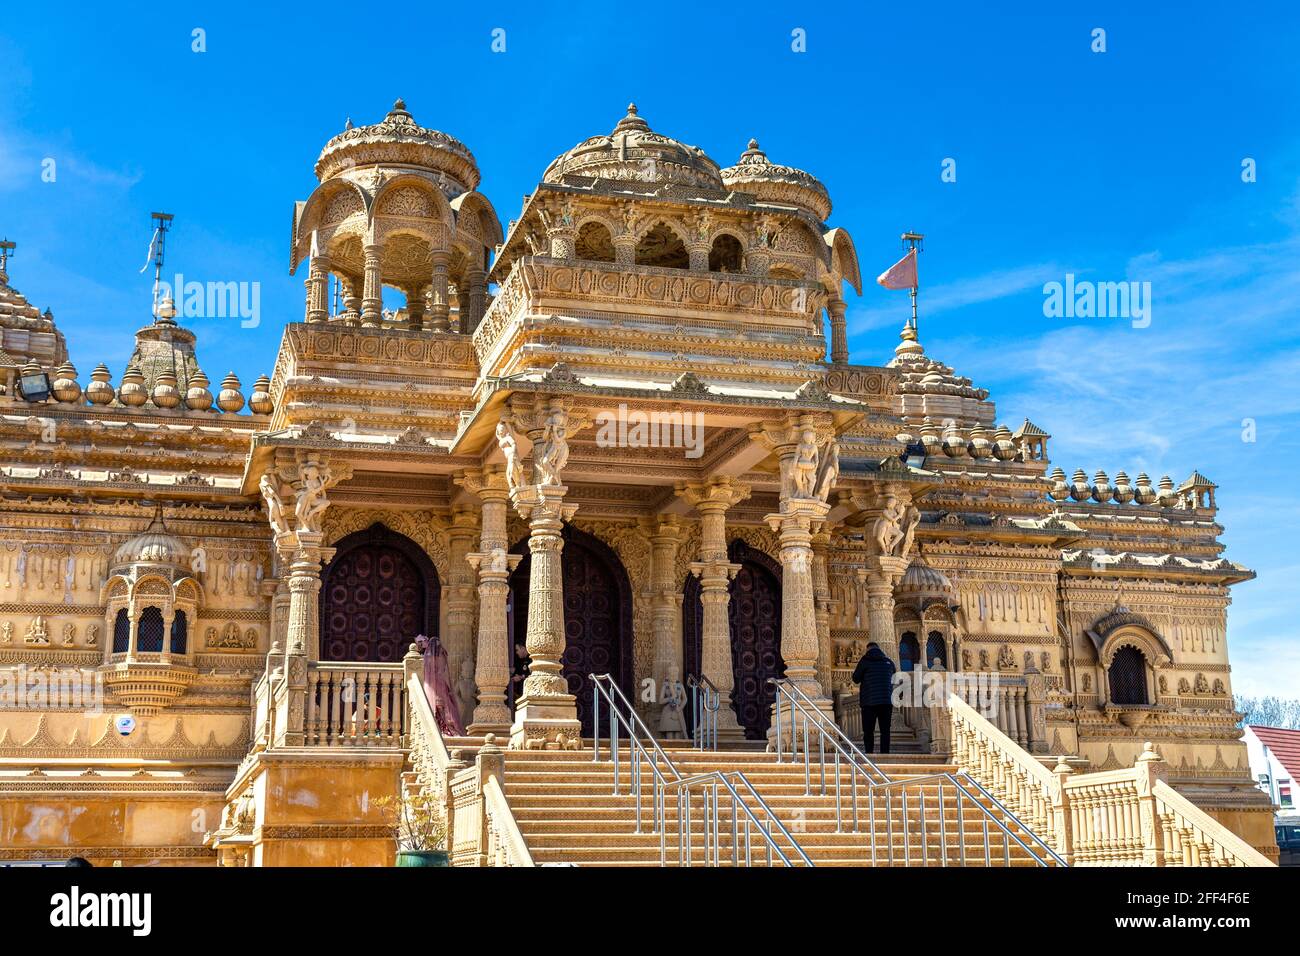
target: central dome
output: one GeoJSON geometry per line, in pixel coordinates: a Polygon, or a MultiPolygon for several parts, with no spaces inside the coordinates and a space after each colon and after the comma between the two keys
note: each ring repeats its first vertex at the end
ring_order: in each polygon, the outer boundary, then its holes
{"type": "Polygon", "coordinates": [[[725,190],[718,165],[700,149],[652,131],[644,119],[639,116],[635,104],[629,104],[627,113],[610,134],[592,137],[557,157],[542,176],[545,183],[560,184],[568,174],[615,181],[662,184],[676,183],[716,190],[725,190]]]}
{"type": "Polygon", "coordinates": [[[481,177],[473,155],[465,145],[453,137],[440,131],[419,126],[407,110],[403,101],[399,98],[382,122],[354,128],[349,121],[344,131],[330,139],[322,150],[315,167],[316,176],[322,182],[347,169],[384,164],[422,167],[443,173],[465,192],[476,188],[481,177]]]}

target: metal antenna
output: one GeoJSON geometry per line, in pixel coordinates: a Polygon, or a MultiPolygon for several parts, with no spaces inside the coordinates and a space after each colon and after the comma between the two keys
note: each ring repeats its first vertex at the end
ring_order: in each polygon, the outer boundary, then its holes
{"type": "Polygon", "coordinates": [[[164,212],[155,212],[151,214],[155,225],[153,244],[155,273],[153,288],[153,311],[156,321],[158,310],[158,296],[164,259],[165,245],[165,237],[174,216],[164,212]]]}

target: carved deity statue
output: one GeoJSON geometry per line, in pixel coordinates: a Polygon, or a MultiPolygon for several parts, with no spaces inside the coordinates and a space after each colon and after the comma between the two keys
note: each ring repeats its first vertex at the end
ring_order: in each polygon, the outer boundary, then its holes
{"type": "Polygon", "coordinates": [[[299,475],[302,482],[295,507],[299,531],[319,532],[321,517],[329,504],[326,494],[329,481],[328,468],[310,460],[302,463],[299,467],[299,475]]]}
{"type": "Polygon", "coordinates": [[[49,642],[46,625],[42,616],[37,615],[30,624],[24,638],[24,643],[29,645],[48,646],[49,642]]]}
{"type": "Polygon", "coordinates": [[[265,502],[269,523],[275,536],[283,535],[289,531],[289,527],[280,498],[276,490],[274,481],[269,474],[264,474],[259,481],[259,488],[265,502]]]}
{"type": "Polygon", "coordinates": [[[519,447],[518,436],[508,418],[501,418],[496,427],[496,435],[498,443],[506,459],[505,473],[509,489],[513,491],[524,484],[524,472],[522,462],[522,453],[519,447]]]}
{"type": "Polygon", "coordinates": [[[569,456],[569,448],[567,438],[567,415],[562,408],[551,409],[546,418],[542,438],[533,455],[536,483],[545,486],[561,485],[561,474],[569,456]]]}
{"type": "Polygon", "coordinates": [[[881,555],[891,556],[896,554],[899,547],[905,539],[906,533],[902,526],[906,513],[899,505],[897,496],[887,494],[881,515],[874,520],[872,534],[881,555]]]}
{"type": "Polygon", "coordinates": [[[13,624],[6,620],[0,627],[0,644],[11,644],[13,637],[13,624]]]}
{"type": "Polygon", "coordinates": [[[839,456],[839,445],[837,440],[832,438],[827,443],[825,452],[822,456],[820,464],[818,468],[814,496],[824,502],[828,501],[840,471],[839,456]]]}
{"type": "Polygon", "coordinates": [[[461,661],[460,672],[455,689],[458,707],[462,725],[467,724],[472,716],[477,702],[477,686],[474,679],[475,661],[468,656],[461,661]]]}
{"type": "Polygon", "coordinates": [[[687,692],[680,678],[680,672],[676,663],[670,663],[666,675],[661,687],[661,709],[659,725],[660,734],[664,739],[683,738],[688,737],[685,717],[685,708],[687,701],[687,692]]]}
{"type": "Polygon", "coordinates": [[[800,438],[797,446],[795,458],[791,466],[791,497],[810,498],[815,497],[819,456],[816,440],[816,431],[810,427],[803,427],[800,432],[800,438]]]}

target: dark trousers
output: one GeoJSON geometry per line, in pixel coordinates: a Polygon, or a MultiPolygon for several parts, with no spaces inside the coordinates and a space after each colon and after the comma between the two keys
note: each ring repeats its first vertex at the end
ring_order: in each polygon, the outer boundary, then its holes
{"type": "Polygon", "coordinates": [[[861,709],[863,728],[864,751],[869,754],[873,753],[873,741],[877,723],[880,729],[880,753],[887,755],[890,751],[890,726],[892,714],[892,704],[887,703],[882,705],[870,705],[862,704],[861,709]]]}

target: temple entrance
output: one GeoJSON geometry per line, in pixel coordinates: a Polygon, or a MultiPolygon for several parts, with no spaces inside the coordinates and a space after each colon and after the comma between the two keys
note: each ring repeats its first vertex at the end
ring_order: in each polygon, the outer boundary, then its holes
{"type": "MultiPolygon", "coordinates": [[[[564,545],[561,557],[564,595],[564,623],[566,640],[562,669],[575,700],[583,735],[592,735],[592,684],[589,674],[611,673],[629,699],[634,700],[632,681],[632,592],[628,577],[616,554],[596,537],[566,525],[562,533],[564,545]]],[[[508,632],[511,636],[514,671],[507,697],[512,713],[517,699],[521,694],[529,658],[525,649],[531,559],[526,538],[511,550],[525,556],[512,575],[508,613],[508,632]]]]}
{"type": "MultiPolygon", "coordinates": [[[[742,566],[730,586],[729,616],[734,685],[733,704],[738,721],[748,739],[765,739],[770,725],[775,693],[766,680],[784,676],[785,665],[780,653],[781,621],[781,598],[780,567],[768,556],[737,540],[729,546],[729,560],[742,566]]],[[[702,607],[699,579],[690,574],[683,589],[683,631],[685,672],[697,676],[701,671],[702,649],[702,607]]]]}
{"type": "Polygon", "coordinates": [[[339,662],[400,662],[417,634],[436,635],[439,616],[439,584],[436,571],[426,553],[413,541],[377,523],[338,541],[335,556],[322,572],[319,660],[339,662]]]}

